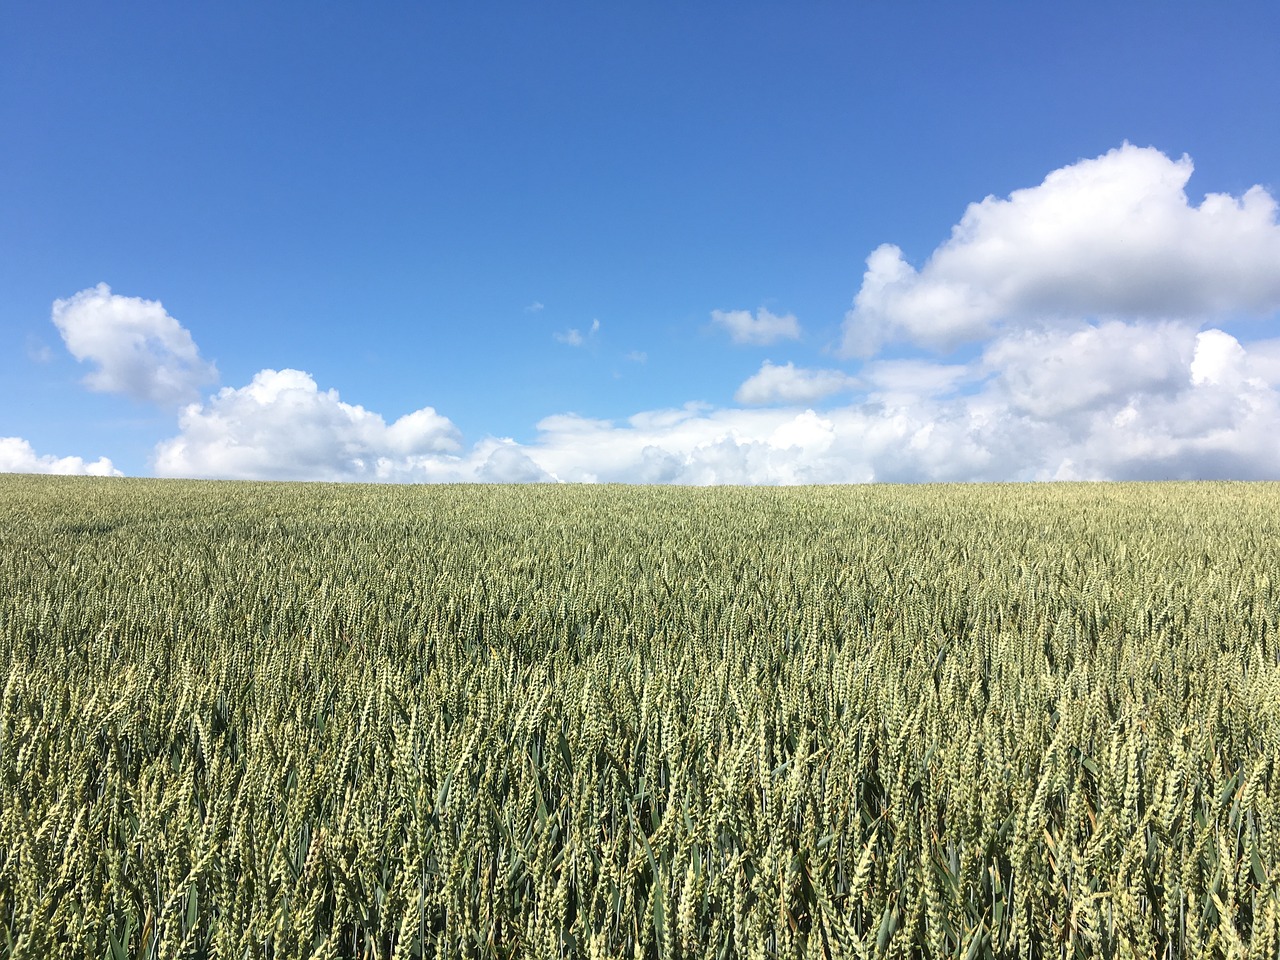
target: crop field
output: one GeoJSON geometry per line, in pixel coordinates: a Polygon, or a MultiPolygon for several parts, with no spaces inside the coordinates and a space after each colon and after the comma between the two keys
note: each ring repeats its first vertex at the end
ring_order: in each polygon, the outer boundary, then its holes
{"type": "Polygon", "coordinates": [[[3,476],[0,492],[0,958],[643,957],[1276,957],[1280,952],[1280,486],[1260,484],[1012,485],[794,488],[430,487],[220,483],[3,476]]]}

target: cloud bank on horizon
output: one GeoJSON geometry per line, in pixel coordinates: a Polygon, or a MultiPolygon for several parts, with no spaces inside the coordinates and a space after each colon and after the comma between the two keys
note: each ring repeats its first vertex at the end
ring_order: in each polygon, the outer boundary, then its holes
{"type": "MultiPolygon", "coordinates": [[[[806,369],[778,355],[803,333],[795,315],[716,309],[710,320],[736,345],[768,345],[778,353],[741,382],[734,407],[717,408],[678,397],[673,406],[610,422],[562,412],[541,419],[533,442],[487,437],[466,448],[454,423],[429,405],[393,420],[349,402],[299,369],[261,369],[248,384],[199,397],[217,378],[216,366],[202,358],[191,334],[156,302],[115,295],[104,283],[53,304],[53,320],[73,357],[93,365],[85,386],[178,410],[176,433],[156,445],[151,465],[158,476],[373,481],[558,481],[721,484],[1070,479],[1280,478],[1280,337],[1238,338],[1220,328],[1248,318],[1272,321],[1280,307],[1280,228],[1275,197],[1258,185],[1237,197],[1213,193],[1194,205],[1185,193],[1193,162],[1129,144],[1053,171],[1039,185],[973,204],[923,264],[915,268],[891,242],[874,249],[832,353],[857,369],[806,369]]],[[[39,455],[21,438],[0,439],[0,470],[60,473],[118,473],[110,461],[39,455]]],[[[600,329],[597,321],[588,334],[574,328],[556,338],[577,347],[600,329]]]]}

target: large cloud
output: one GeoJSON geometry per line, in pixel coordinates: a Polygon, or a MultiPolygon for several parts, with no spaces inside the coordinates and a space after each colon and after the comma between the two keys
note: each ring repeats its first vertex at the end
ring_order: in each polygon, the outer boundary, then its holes
{"type": "Polygon", "coordinates": [[[142,401],[173,407],[198,398],[201,389],[217,382],[216,366],[202,359],[190,333],[166,312],[161,302],[117,295],[104,283],[52,303],[52,320],[71,354],[79,361],[92,363],[96,368],[85,377],[85,384],[94,391],[123,394],[142,401]]]}
{"type": "Polygon", "coordinates": [[[848,356],[873,356],[886,342],[901,341],[942,350],[1012,327],[1045,327],[1087,319],[1163,320],[1169,318],[1202,322],[1239,313],[1265,314],[1280,308],[1280,229],[1275,198],[1258,185],[1238,197],[1211,193],[1197,206],[1190,203],[1184,189],[1194,169],[1189,157],[1174,161],[1157,150],[1127,144],[1104,155],[1055,170],[1038,186],[970,205],[950,236],[917,272],[891,243],[877,248],[868,258],[862,285],[845,320],[842,352],[848,356]]]}
{"type": "Polygon", "coordinates": [[[88,461],[76,456],[58,457],[51,455],[39,455],[27,440],[17,437],[0,437],[0,473],[15,473],[114,476],[122,475],[109,459],[102,457],[95,461],[88,461]]]}
{"type": "Polygon", "coordinates": [[[826,454],[834,439],[832,422],[810,410],[798,414],[793,410],[712,410],[694,403],[681,408],[643,412],[620,424],[569,415],[557,415],[540,421],[538,441],[524,448],[526,455],[557,480],[569,482],[627,482],[704,484],[727,483],[803,483],[817,479],[826,454]]]}
{"type": "Polygon", "coordinates": [[[981,368],[995,376],[1011,412],[1064,423],[1079,414],[1099,410],[1141,396],[1151,403],[1170,401],[1191,384],[1197,341],[1195,328],[1182,323],[1132,324],[1110,321],[1097,325],[1081,324],[1074,328],[1046,331],[1017,331],[992,341],[983,352],[981,368]]]}
{"type": "MultiPolygon", "coordinates": [[[[875,251],[845,328],[844,351],[871,357],[855,373],[767,361],[738,388],[735,409],[692,403],[609,421],[562,413],[542,419],[530,443],[489,437],[464,450],[454,424],[428,406],[395,420],[344,401],[299,370],[263,370],[246,387],[228,388],[182,411],[177,435],[157,446],[153,465],[160,475],[294,479],[416,481],[557,481],[722,484],[1051,479],[1280,478],[1280,338],[1243,340],[1220,328],[1245,315],[1269,315],[1280,309],[1280,235],[1274,199],[1258,186],[1237,199],[1213,194],[1194,207],[1184,193],[1192,163],[1128,146],[1053,172],[1040,186],[974,205],[919,272],[888,245],[875,251]],[[965,342],[974,344],[961,361],[941,363],[928,352],[965,342]],[[875,356],[891,340],[916,348],[875,356]]],[[[191,338],[157,304],[114,297],[101,286],[54,305],[63,330],[114,331],[117,351],[80,345],[105,383],[132,384],[133,395],[174,398],[193,389],[198,376],[158,376],[170,366],[202,369],[191,338]],[[120,333],[142,329],[141,341],[120,333]]],[[[799,337],[797,320],[763,311],[715,311],[712,319],[738,343],[765,344],[799,337]]],[[[8,453],[13,462],[63,463],[16,446],[8,453]]]]}
{"type": "Polygon", "coordinates": [[[310,375],[294,370],[262,371],[244,388],[228,389],[182,412],[179,435],[159,445],[154,461],[157,474],[175,476],[422,482],[527,481],[736,484],[1065,479],[1248,478],[1280,477],[1280,446],[1273,441],[1280,422],[1280,338],[1245,344],[1218,328],[1199,331],[1189,324],[1108,322],[1034,331],[1013,330],[995,339],[969,364],[947,364],[918,359],[877,361],[864,367],[856,401],[830,409],[718,409],[701,404],[643,412],[617,422],[564,414],[543,418],[529,444],[488,437],[464,452],[452,423],[428,407],[389,423],[380,415],[319,389],[310,375]]]}
{"type": "Polygon", "coordinates": [[[1180,324],[1109,323],[1035,332],[1015,331],[990,343],[978,359],[964,365],[888,360],[865,369],[866,392],[855,403],[823,411],[712,409],[696,406],[639,414],[620,424],[565,415],[542,420],[537,440],[521,449],[529,459],[558,480],[706,483],[829,483],[833,482],[1068,479],[1245,478],[1280,477],[1280,446],[1273,441],[1280,419],[1280,339],[1245,345],[1219,329],[1202,331],[1180,324]]]}

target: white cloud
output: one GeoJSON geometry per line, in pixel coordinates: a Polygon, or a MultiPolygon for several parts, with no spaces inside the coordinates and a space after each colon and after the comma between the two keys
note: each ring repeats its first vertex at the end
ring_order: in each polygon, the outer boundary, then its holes
{"type": "Polygon", "coordinates": [[[419,464],[458,448],[457,430],[449,420],[428,407],[410,413],[388,425],[381,415],[342,401],[335,390],[321,391],[309,374],[296,370],[261,370],[246,387],[224,388],[206,402],[189,405],[179,416],[179,435],[157,445],[154,458],[155,471],[162,476],[227,477],[267,479],[367,480],[412,478],[423,472],[419,464]]]}
{"type": "Polygon", "coordinates": [[[649,358],[645,351],[632,350],[625,355],[625,359],[632,362],[640,364],[645,364],[649,358]]]}
{"type": "Polygon", "coordinates": [[[797,368],[792,362],[776,365],[766,359],[759,371],[744,381],[735,393],[735,399],[740,403],[751,405],[782,404],[810,404],[830,395],[849,390],[857,385],[857,380],[839,370],[797,368]]]}
{"type": "Polygon", "coordinates": [[[762,307],[752,316],[751,311],[741,310],[723,311],[713,309],[711,316],[714,323],[726,329],[734,343],[752,345],[767,345],[785,339],[799,339],[800,330],[797,318],[793,314],[776,315],[762,307]]]}
{"type": "MultiPolygon", "coordinates": [[[[963,362],[940,363],[918,351],[875,357],[850,374],[766,361],[737,391],[738,409],[696,404],[642,411],[617,422],[561,413],[541,419],[530,442],[489,437],[464,450],[452,422],[429,407],[392,421],[318,388],[310,376],[295,370],[263,371],[249,384],[184,408],[177,435],[156,447],[155,470],[162,475],[396,481],[547,481],[737,484],[1056,479],[1280,478],[1280,335],[1251,341],[1230,334],[1217,319],[1280,310],[1280,229],[1271,195],[1256,187],[1237,199],[1213,195],[1193,207],[1183,193],[1191,162],[1128,146],[1055,172],[1037,187],[973,205],[945,243],[918,272],[891,246],[874,251],[855,307],[846,320],[845,350],[874,355],[886,341],[902,340],[924,349],[974,342],[963,362]],[[838,407],[816,411],[810,407],[840,392],[849,394],[838,407]]],[[[715,311],[712,319],[738,342],[758,344],[800,336],[798,322],[763,311],[715,311]]],[[[563,342],[580,347],[601,330],[599,321],[555,335],[563,342]]]]}
{"type": "Polygon", "coordinates": [[[863,368],[864,394],[856,402],[824,412],[784,410],[715,410],[697,406],[641,413],[620,424],[571,416],[550,417],[540,422],[538,439],[524,448],[529,459],[560,480],[703,484],[854,483],[861,481],[1111,479],[1280,478],[1280,445],[1273,440],[1280,423],[1280,338],[1247,344],[1218,329],[1198,331],[1188,324],[1106,323],[1035,332],[1016,330],[994,340],[971,364],[943,364],[922,360],[881,361],[863,368]]]}
{"type": "Polygon", "coordinates": [[[538,301],[534,301],[525,307],[525,311],[534,313],[541,312],[544,308],[544,304],[538,301]]]}
{"type": "Polygon", "coordinates": [[[1184,189],[1194,169],[1189,157],[1174,161],[1156,149],[1124,145],[1104,155],[1056,170],[1038,186],[970,205],[950,236],[918,271],[905,261],[900,248],[886,243],[869,255],[861,289],[844,321],[843,354],[871,357],[887,342],[903,341],[938,350],[985,338],[1000,330],[1018,327],[1041,328],[1088,319],[1161,320],[1170,318],[1202,322],[1237,313],[1264,314],[1280,309],[1280,234],[1276,199],[1258,185],[1238,197],[1211,193],[1197,206],[1190,203],[1184,189]]]}
{"type": "Polygon", "coordinates": [[[1054,419],[1104,408],[1136,396],[1151,398],[1174,396],[1191,381],[1196,340],[1195,328],[1184,323],[1132,324],[1110,321],[1098,325],[1080,324],[1066,330],[1013,332],[990,343],[982,355],[982,368],[995,375],[1011,410],[1045,419],[1054,419]]]}
{"type": "Polygon", "coordinates": [[[1117,391],[1093,390],[1104,398],[1074,415],[1056,416],[1068,452],[1061,457],[1055,475],[1094,478],[1214,478],[1258,479],[1280,477],[1280,449],[1273,439],[1280,422],[1280,373],[1263,352],[1256,357],[1249,347],[1219,329],[1189,335],[1168,327],[1164,332],[1147,330],[1149,337],[1174,340],[1163,349],[1177,351],[1178,359],[1160,385],[1143,388],[1141,384],[1127,382],[1117,391]]]}
{"type": "Polygon", "coordinates": [[[1194,355],[1190,367],[1192,384],[1201,385],[1207,384],[1216,385],[1251,381],[1256,386],[1263,386],[1262,378],[1249,378],[1247,370],[1249,364],[1247,352],[1236,339],[1219,330],[1209,330],[1196,335],[1194,355]]]}
{"type": "Polygon", "coordinates": [[[202,388],[217,382],[216,366],[202,359],[191,334],[166,312],[161,302],[117,295],[104,283],[53,303],[51,317],[70,353],[78,360],[97,366],[85,378],[85,384],[93,391],[123,394],[144,401],[171,407],[197,398],[202,388]]]}
{"type": "Polygon", "coordinates": [[[228,389],[183,411],[178,435],[158,446],[154,466],[160,475],[375,481],[544,481],[721,484],[1136,478],[1280,477],[1280,339],[1247,344],[1218,329],[1199,331],[1187,324],[1105,322],[1055,330],[1009,330],[967,365],[916,360],[882,361],[865,366],[854,402],[821,412],[782,407],[717,409],[701,404],[640,412],[620,422],[563,414],[545,417],[531,443],[488,437],[464,452],[451,421],[427,407],[393,422],[318,387],[310,376],[295,370],[262,371],[244,388],[228,389]]]}
{"type": "Polygon", "coordinates": [[[538,439],[524,448],[529,458],[555,479],[568,482],[715,483],[805,483],[813,468],[810,459],[820,457],[830,438],[830,422],[809,411],[797,414],[793,411],[709,410],[696,404],[684,408],[642,412],[621,425],[569,415],[551,416],[538,423],[538,439]]]}
{"type": "Polygon", "coordinates": [[[115,468],[109,459],[102,457],[95,461],[88,461],[76,456],[61,457],[37,454],[29,442],[19,437],[0,437],[0,473],[18,473],[107,476],[122,476],[121,471],[115,468]]]}
{"type": "Polygon", "coordinates": [[[871,481],[1213,478],[1280,478],[1280,447],[1273,439],[1280,422],[1280,339],[1247,344],[1216,328],[1199,332],[1187,324],[1105,322],[1055,330],[1008,332],[969,364],[944,364],[921,360],[883,361],[864,367],[865,392],[854,403],[820,413],[782,409],[714,409],[698,405],[639,413],[620,423],[560,414],[540,421],[538,439],[520,449],[548,475],[563,481],[714,483],[841,483],[871,481]]]}
{"type": "Polygon", "coordinates": [[[554,339],[569,346],[578,347],[582,346],[599,332],[601,325],[598,319],[593,320],[586,334],[576,328],[571,328],[565,331],[553,333],[554,339]]]}
{"type": "Polygon", "coordinates": [[[981,375],[971,365],[939,363],[916,359],[879,360],[863,366],[859,378],[867,384],[871,396],[879,401],[905,402],[913,398],[928,398],[950,393],[966,382],[972,381],[981,375]]]}

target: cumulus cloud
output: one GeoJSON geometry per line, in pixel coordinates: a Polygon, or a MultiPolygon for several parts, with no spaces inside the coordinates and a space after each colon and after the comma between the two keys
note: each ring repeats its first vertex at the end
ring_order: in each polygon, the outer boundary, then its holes
{"type": "Polygon", "coordinates": [[[427,406],[388,424],[381,415],[342,401],[336,390],[320,390],[313,378],[300,370],[261,370],[246,387],[222,389],[206,402],[187,406],[179,417],[179,435],[157,445],[154,458],[155,472],[162,476],[225,477],[265,479],[374,480],[412,477],[418,462],[458,448],[458,432],[450,421],[427,406]]]}
{"type": "Polygon", "coordinates": [[[733,343],[748,345],[768,345],[784,339],[799,339],[800,329],[797,318],[793,314],[776,315],[761,307],[753,317],[750,311],[742,310],[723,311],[714,309],[711,314],[713,323],[727,330],[733,343]]]}
{"type": "Polygon", "coordinates": [[[1052,475],[1064,478],[1196,479],[1201,478],[1263,479],[1280,477],[1280,451],[1273,439],[1280,422],[1280,371],[1269,356],[1276,349],[1269,342],[1256,352],[1222,330],[1212,329],[1190,334],[1166,327],[1164,349],[1179,356],[1171,376],[1158,385],[1145,386],[1138,377],[1120,378],[1103,371],[1089,393],[1103,397],[1077,413],[1054,417],[1063,437],[1063,452],[1052,475]]]}
{"type": "Polygon", "coordinates": [[[820,412],[788,406],[719,409],[702,404],[644,411],[618,422],[562,413],[542,419],[531,442],[487,437],[464,451],[451,421],[428,407],[392,421],[318,387],[310,376],[297,370],[261,371],[247,387],[228,389],[182,412],[179,434],[156,449],[155,468],[159,475],[411,482],[526,481],[735,484],[1074,479],[1234,478],[1280,477],[1280,446],[1273,441],[1280,422],[1280,339],[1244,343],[1221,329],[1198,330],[1187,323],[1106,323],[1037,331],[1015,330],[993,339],[971,363],[949,364],[917,359],[879,361],[865,367],[850,403],[820,412]]]}
{"type": "Polygon", "coordinates": [[[1020,330],[998,339],[968,365],[889,360],[869,367],[856,402],[820,413],[792,408],[714,409],[695,405],[638,414],[620,423],[559,414],[539,422],[537,440],[519,449],[548,476],[561,481],[652,482],[699,484],[1088,479],[1280,478],[1280,447],[1273,438],[1280,421],[1280,340],[1246,345],[1220,329],[1197,331],[1186,324],[1107,324],[1028,334],[1020,330]]]}
{"type": "Polygon", "coordinates": [[[122,476],[121,471],[115,468],[111,460],[101,457],[95,461],[88,461],[76,456],[58,457],[51,455],[39,455],[27,440],[17,437],[0,437],[0,472],[11,473],[110,476],[122,476]]]}
{"type": "MultiPolygon", "coordinates": [[[[345,401],[298,370],[263,370],[250,383],[183,408],[177,435],[157,446],[153,465],[161,475],[297,479],[413,481],[525,481],[732,484],[1085,479],[1280,478],[1280,336],[1242,340],[1235,322],[1245,315],[1270,316],[1280,309],[1280,235],[1274,199],[1258,186],[1235,198],[1213,194],[1194,206],[1184,193],[1192,162],[1130,145],[1054,172],[1036,187],[976,203],[919,271],[890,245],[872,252],[861,290],[845,323],[844,351],[869,357],[855,374],[767,361],[737,389],[735,408],[690,403],[603,421],[566,412],[542,418],[528,442],[488,436],[465,450],[451,421],[428,406],[394,420],[345,401]],[[941,362],[931,351],[965,343],[972,345],[955,362],[941,362]],[[817,410],[818,402],[842,394],[838,406],[817,410]]],[[[738,343],[762,344],[800,337],[797,320],[761,311],[714,311],[711,318],[738,343]]],[[[555,334],[565,344],[581,346],[599,331],[599,322],[555,334]]],[[[15,446],[9,456],[60,463],[15,446]]]]}
{"type": "Polygon", "coordinates": [[[1155,149],[1126,144],[1098,158],[1081,161],[1050,173],[1039,186],[1015,191],[1006,199],[991,197],[970,205],[950,236],[918,270],[908,263],[898,247],[885,243],[870,254],[861,287],[844,322],[842,353],[869,358],[888,342],[906,342],[932,349],[948,349],[1013,327],[1040,328],[1082,320],[1186,320],[1201,323],[1235,313],[1265,314],[1280,308],[1280,232],[1276,200],[1260,185],[1238,197],[1209,193],[1198,206],[1189,201],[1185,189],[1194,167],[1189,157],[1174,160],[1155,149]]]}
{"type": "MultiPolygon", "coordinates": [[[[1053,421],[1125,402],[1131,397],[1169,400],[1193,382],[1197,337],[1195,328],[1188,324],[1164,323],[1150,325],[1110,321],[1097,325],[1083,324],[1071,329],[1047,331],[1019,331],[992,341],[983,352],[982,367],[993,374],[1011,411],[1053,421]]],[[[1234,338],[1215,330],[1238,346],[1234,338]]]]}
{"type": "Polygon", "coordinates": [[[51,318],[70,353],[79,361],[91,363],[95,368],[83,380],[94,391],[120,394],[164,406],[175,406],[197,398],[202,388],[217,382],[216,366],[202,358],[190,333],[168,314],[160,302],[114,294],[105,283],[53,302],[51,318]]]}
{"type": "Polygon", "coordinates": [[[803,483],[831,439],[830,422],[809,411],[797,414],[793,411],[712,410],[693,403],[680,408],[641,412],[621,424],[569,415],[550,416],[539,423],[537,440],[525,447],[526,454],[550,476],[562,482],[625,482],[707,484],[726,483],[803,483]]]}
{"type": "Polygon", "coordinates": [[[503,438],[486,438],[464,452],[452,423],[428,407],[389,423],[379,414],[341,400],[336,390],[321,390],[310,375],[296,370],[263,370],[244,388],[224,388],[206,403],[189,405],[181,414],[178,434],[156,446],[154,469],[160,476],[418,482],[456,482],[603,481],[699,483],[804,482],[825,476],[810,459],[820,458],[836,439],[832,422],[812,412],[715,410],[699,404],[639,413],[620,424],[565,413],[545,418],[537,425],[538,437],[527,445],[503,438]]]}
{"type": "Polygon", "coordinates": [[[788,404],[810,404],[837,393],[849,390],[857,385],[857,380],[841,371],[832,369],[812,369],[798,368],[790,362],[778,366],[766,359],[759,371],[744,381],[735,393],[737,402],[749,405],[788,404]]]}

